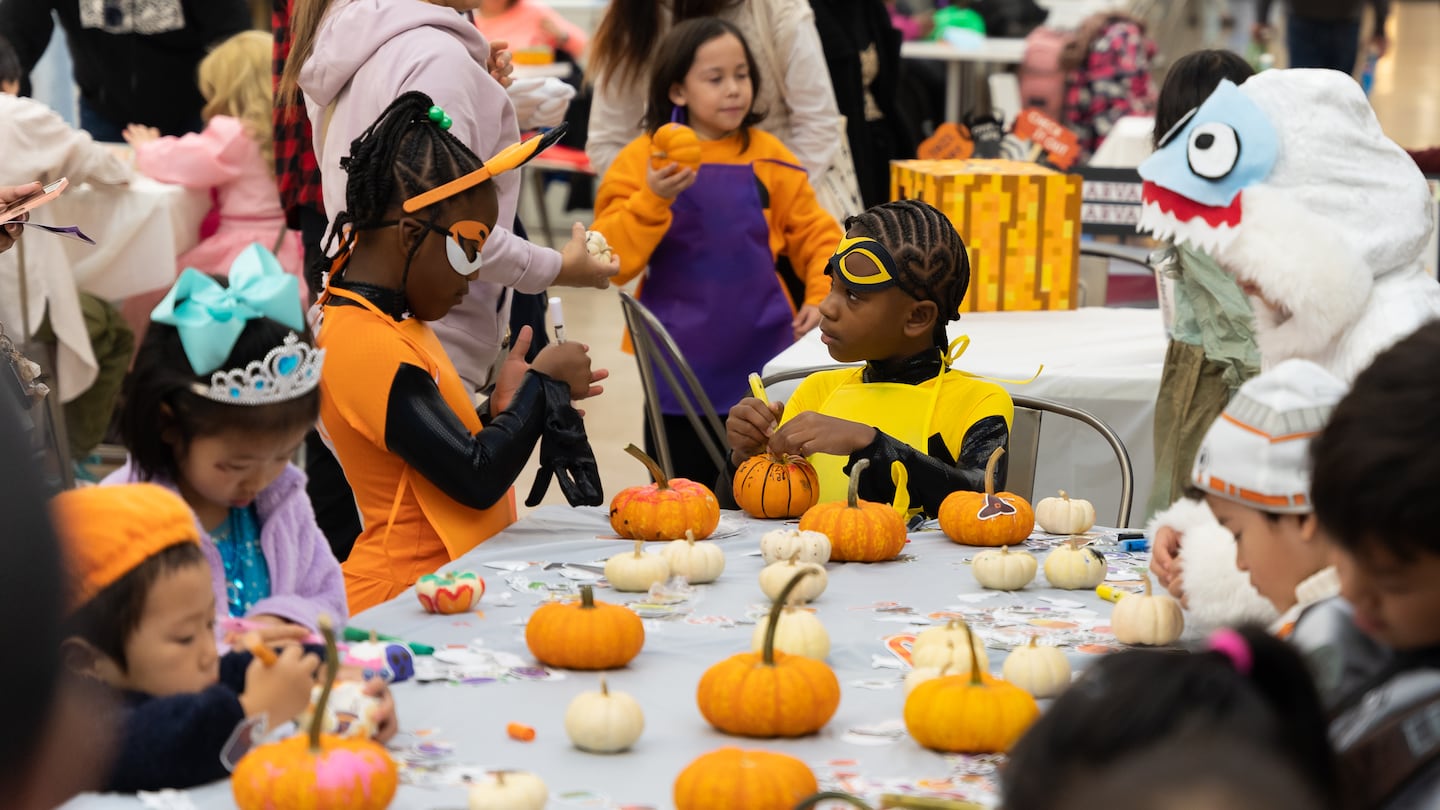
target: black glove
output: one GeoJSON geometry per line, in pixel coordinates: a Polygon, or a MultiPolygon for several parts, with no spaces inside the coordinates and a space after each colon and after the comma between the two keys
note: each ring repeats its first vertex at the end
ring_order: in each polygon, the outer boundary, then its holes
{"type": "Polygon", "coordinates": [[[547,491],[552,478],[557,479],[568,503],[572,506],[597,506],[603,504],[603,491],[597,464],[580,415],[570,403],[568,388],[564,383],[542,376],[546,390],[544,399],[545,421],[540,444],[540,468],[525,504],[528,508],[538,505],[547,491]]]}

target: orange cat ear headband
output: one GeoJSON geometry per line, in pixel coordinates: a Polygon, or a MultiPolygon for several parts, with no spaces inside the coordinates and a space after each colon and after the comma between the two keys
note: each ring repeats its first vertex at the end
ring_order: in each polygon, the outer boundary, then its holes
{"type": "Polygon", "coordinates": [[[483,163],[480,168],[461,177],[405,200],[402,206],[403,212],[410,214],[459,194],[503,173],[520,167],[557,142],[565,134],[566,126],[563,122],[558,126],[506,148],[483,163]]]}

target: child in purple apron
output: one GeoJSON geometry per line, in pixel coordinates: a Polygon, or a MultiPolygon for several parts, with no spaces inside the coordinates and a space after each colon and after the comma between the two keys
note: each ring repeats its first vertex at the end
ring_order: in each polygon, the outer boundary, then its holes
{"type": "MultiPolygon", "coordinates": [[[[820,322],[818,305],[829,289],[824,267],[842,233],[838,224],[817,202],[804,170],[778,139],[753,127],[765,113],[752,107],[759,79],[754,60],[740,32],[728,23],[711,17],[681,22],[662,40],[651,79],[645,134],[625,146],[603,178],[597,195],[595,229],[604,234],[622,263],[615,281],[622,284],[649,268],[638,296],[669,330],[717,408],[738,401],[748,388],[747,377],[820,322]],[[701,163],[698,170],[652,159],[652,134],[672,118],[688,124],[700,139],[701,163]],[[776,257],[786,255],[805,284],[805,301],[792,302],[776,271],[776,257]]],[[[719,473],[674,397],[661,385],[661,409],[676,476],[713,484],[719,473]]],[[[647,446],[654,443],[647,423],[647,446]]]]}

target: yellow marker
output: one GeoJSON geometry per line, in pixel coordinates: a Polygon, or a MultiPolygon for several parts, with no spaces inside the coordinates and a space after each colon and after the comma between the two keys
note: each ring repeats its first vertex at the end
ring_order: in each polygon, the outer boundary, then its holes
{"type": "Polygon", "coordinates": [[[1096,587],[1096,595],[1101,599],[1112,602],[1119,602],[1122,598],[1131,594],[1132,592],[1106,584],[1102,584],[1096,587]]]}
{"type": "Polygon", "coordinates": [[[759,399],[767,406],[771,404],[766,393],[760,374],[752,372],[748,378],[751,391],[753,396],[759,399]]]}

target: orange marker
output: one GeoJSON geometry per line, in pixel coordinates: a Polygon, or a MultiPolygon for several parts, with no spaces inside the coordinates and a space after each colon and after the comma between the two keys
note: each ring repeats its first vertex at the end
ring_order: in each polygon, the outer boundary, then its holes
{"type": "Polygon", "coordinates": [[[246,649],[266,666],[273,666],[278,659],[278,655],[269,647],[263,643],[259,635],[253,632],[243,635],[242,641],[246,649]]]}
{"type": "Polygon", "coordinates": [[[509,737],[515,740],[523,742],[529,742],[535,739],[536,733],[533,727],[516,722],[512,722],[507,725],[506,730],[509,737]]]}

